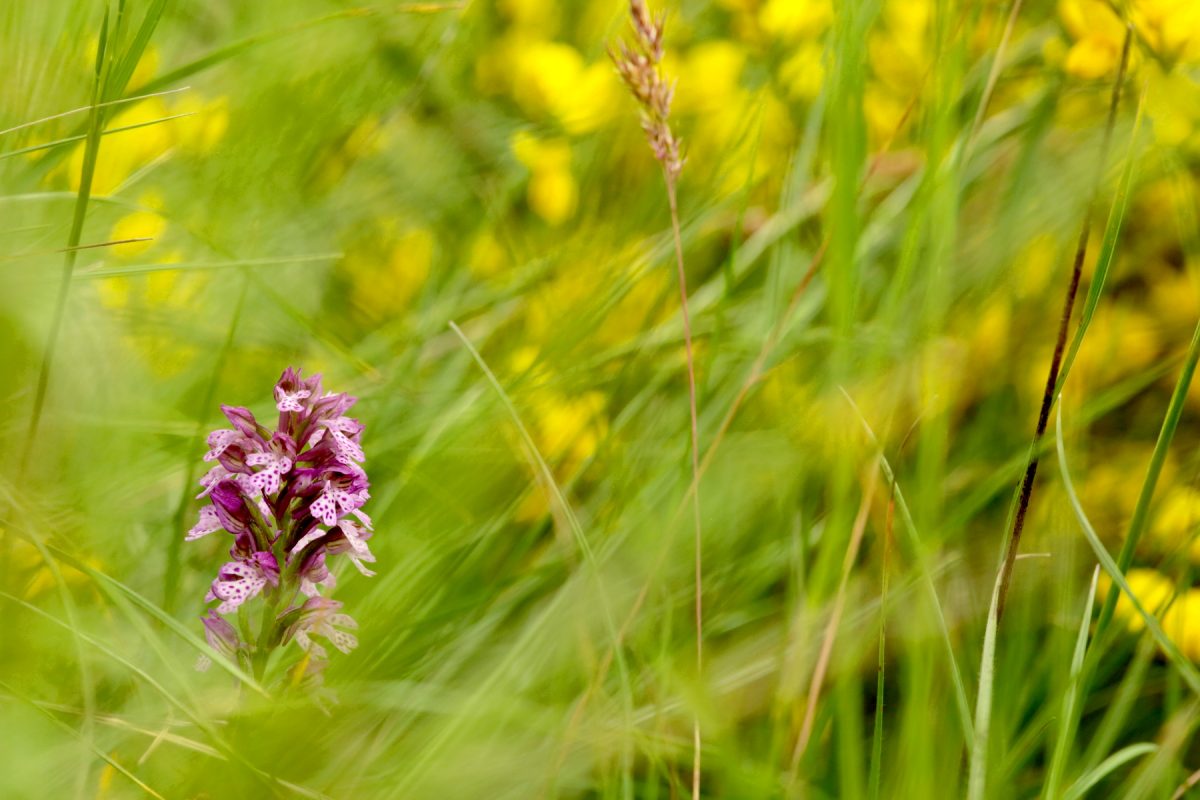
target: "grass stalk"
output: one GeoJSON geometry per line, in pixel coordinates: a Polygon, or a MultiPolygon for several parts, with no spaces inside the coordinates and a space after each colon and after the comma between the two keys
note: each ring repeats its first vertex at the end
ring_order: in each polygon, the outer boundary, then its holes
{"type": "MultiPolygon", "coordinates": [[[[691,465],[692,483],[696,488],[690,492],[693,519],[694,549],[694,611],[695,633],[695,667],[698,682],[703,680],[703,588],[702,529],[699,484],[700,478],[698,408],[693,343],[677,201],[676,181],[668,169],[664,168],[676,257],[676,268],[683,328],[688,385],[691,465]]],[[[692,798],[699,798],[700,792],[702,743],[700,718],[698,710],[693,716],[693,745],[692,798]]]]}
{"type": "Polygon", "coordinates": [[[1128,27],[1124,41],[1120,62],[1112,91],[1092,196],[1086,207],[1072,266],[1071,274],[1064,300],[1053,354],[1045,385],[1036,427],[1025,472],[1020,487],[1015,516],[1006,544],[1004,557],[998,576],[999,592],[997,596],[996,617],[1002,619],[1013,570],[1040,460],[1038,450],[1046,429],[1059,381],[1059,375],[1066,349],[1068,332],[1080,283],[1089,240],[1091,212],[1103,178],[1112,134],[1131,51],[1132,27],[1128,27]]]}
{"type": "Polygon", "coordinates": [[[982,650],[979,685],[975,710],[974,741],[971,747],[967,795],[969,800],[982,800],[986,791],[987,779],[987,762],[993,697],[996,643],[998,624],[1002,617],[1040,459],[1039,451],[1056,394],[1061,366],[1067,344],[1067,337],[1087,251],[1091,211],[1103,177],[1109,145],[1130,55],[1133,28],[1127,28],[1120,63],[1114,83],[1092,196],[1086,207],[1055,342],[1055,346],[1045,385],[1036,427],[1019,493],[1010,531],[1006,539],[989,606],[982,650]]]}

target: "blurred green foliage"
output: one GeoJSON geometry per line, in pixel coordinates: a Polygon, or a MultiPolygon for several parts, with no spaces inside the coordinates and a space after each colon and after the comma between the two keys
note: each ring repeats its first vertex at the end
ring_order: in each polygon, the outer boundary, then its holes
{"type": "MultiPolygon", "coordinates": [[[[1131,163],[1132,187],[1108,281],[1062,395],[1066,445],[1081,503],[1111,551],[1119,550],[1200,305],[1197,175],[1200,153],[1200,5],[1181,0],[1023,2],[1006,33],[1011,4],[922,0],[690,0],[668,7],[666,71],[678,81],[673,112],[687,155],[679,193],[699,380],[705,670],[695,672],[686,377],[666,192],[605,49],[624,33],[628,10],[619,0],[458,2],[166,2],[77,0],[0,5],[0,422],[7,451],[0,486],[0,797],[246,797],[678,797],[690,791],[692,716],[703,728],[703,795],[715,797],[953,797],[965,790],[969,748],[951,675],[957,669],[973,704],[988,604],[1011,493],[1023,471],[1081,222],[1091,227],[1085,292],[1122,171],[1131,163]],[[269,386],[289,363],[325,373],[327,387],[359,395],[374,494],[376,578],[346,574],[334,594],[361,623],[359,650],[334,660],[321,698],[272,685],[268,699],[220,670],[195,673],[204,592],[224,554],[215,536],[184,548],[207,432],[221,402],[269,408],[269,386]],[[1107,163],[1098,161],[1126,23],[1136,38],[1107,163]],[[509,401],[581,525],[591,560],[523,446],[509,401]],[[129,82],[94,109],[96,53],[129,60],[129,82]],[[85,179],[89,119],[103,125],[91,181],[85,179]],[[457,323],[504,389],[496,392],[449,323],[457,323]],[[827,672],[815,682],[823,641],[833,643],[827,672]],[[871,479],[882,454],[897,480],[871,479]],[[797,746],[810,706],[812,738],[797,746]]],[[[1059,796],[1169,797],[1199,765],[1197,701],[1123,599],[1116,633],[1089,650],[1087,681],[1073,684],[1073,657],[1095,563],[1053,466],[1039,476],[1022,551],[1010,604],[998,638],[986,789],[988,797],[1040,797],[1052,758],[1064,759],[1059,796]],[[1062,754],[1055,756],[1060,708],[1084,685],[1062,754]]],[[[1188,658],[1200,659],[1198,400],[1191,390],[1128,582],[1188,658]]]]}

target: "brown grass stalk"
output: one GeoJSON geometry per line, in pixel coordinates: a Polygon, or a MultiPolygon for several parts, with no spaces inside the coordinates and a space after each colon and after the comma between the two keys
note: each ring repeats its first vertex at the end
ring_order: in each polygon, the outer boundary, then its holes
{"type": "Polygon", "coordinates": [[[1012,528],[1006,544],[1005,553],[997,579],[999,586],[996,610],[997,622],[1002,618],[1013,570],[1040,460],[1039,453],[1053,403],[1074,306],[1082,276],[1082,270],[1088,247],[1091,216],[1103,177],[1123,84],[1129,61],[1132,39],[1132,27],[1127,30],[1117,75],[1114,82],[1095,180],[1090,199],[1085,209],[1078,241],[1073,260],[1071,276],[1064,299],[1054,349],[1040,406],[1038,418],[1026,468],[1022,481],[1012,528]]]}

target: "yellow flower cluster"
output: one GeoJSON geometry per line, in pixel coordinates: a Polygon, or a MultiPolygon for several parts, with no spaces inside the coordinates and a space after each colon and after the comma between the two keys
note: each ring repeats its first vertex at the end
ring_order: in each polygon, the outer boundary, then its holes
{"type": "Polygon", "coordinates": [[[406,226],[394,220],[376,221],[369,231],[356,237],[347,244],[344,255],[338,265],[339,276],[347,283],[348,297],[356,312],[373,324],[405,316],[429,277],[436,253],[435,236],[430,229],[420,226],[406,226]]]}
{"type": "MultiPolygon", "coordinates": [[[[1165,634],[1188,659],[1200,661],[1200,589],[1187,589],[1177,593],[1176,583],[1163,574],[1151,569],[1132,569],[1126,575],[1127,583],[1145,611],[1157,618],[1165,634]]],[[[1145,629],[1145,622],[1126,594],[1122,593],[1117,603],[1115,617],[1123,622],[1132,633],[1145,629]]],[[[1105,575],[1101,583],[1102,590],[1106,593],[1113,583],[1105,575]]]]}
{"type": "Polygon", "coordinates": [[[1163,144],[1200,146],[1196,134],[1200,119],[1200,88],[1191,70],[1200,63],[1200,5],[1190,0],[1132,0],[1128,5],[1128,21],[1120,19],[1112,5],[1102,0],[1060,0],[1059,14],[1070,44],[1064,55],[1057,43],[1051,43],[1047,52],[1050,61],[1059,62],[1069,75],[1084,80],[1111,78],[1116,72],[1128,25],[1132,26],[1136,43],[1131,60],[1134,69],[1143,73],[1146,83],[1147,113],[1153,121],[1156,138],[1163,144]],[[1143,49],[1152,57],[1143,60],[1139,55],[1143,49]]]}

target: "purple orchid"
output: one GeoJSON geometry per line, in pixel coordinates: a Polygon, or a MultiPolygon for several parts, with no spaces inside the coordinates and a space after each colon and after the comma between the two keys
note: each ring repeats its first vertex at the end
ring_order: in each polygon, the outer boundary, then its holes
{"type": "Polygon", "coordinates": [[[343,555],[365,576],[376,574],[363,565],[376,561],[367,544],[373,533],[371,520],[361,509],[370,496],[361,441],[364,425],[345,415],[357,399],[343,393],[323,393],[319,374],[302,380],[299,369],[287,368],[274,388],[275,407],[279,414],[275,430],[266,429],[246,407],[224,406],[220,408],[233,427],[216,430],[207,437],[206,462],[216,462],[200,481],[203,490],[197,497],[208,501],[184,539],[191,542],[222,530],[232,535],[231,560],[220,568],[205,598],[219,604],[202,618],[207,638],[213,649],[262,675],[270,651],[294,641],[306,653],[299,668],[307,676],[326,664],[326,651],[310,637],[318,634],[346,653],[358,643],[346,630],[357,628],[355,621],[340,611],[341,603],[320,595],[336,584],[327,559],[343,555]],[[267,607],[258,631],[253,636],[245,605],[260,596],[267,607]],[[221,615],[235,615],[236,624],[221,615]]]}

